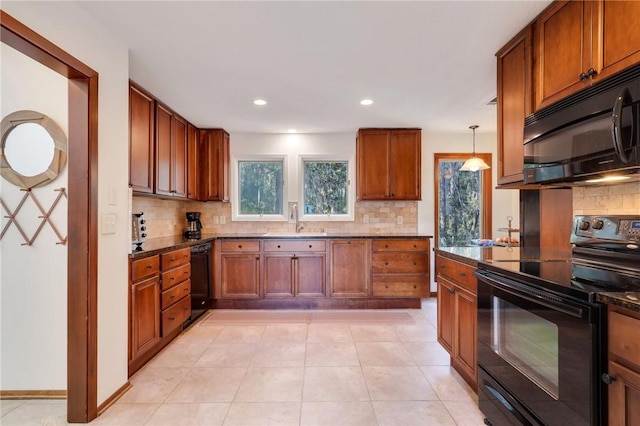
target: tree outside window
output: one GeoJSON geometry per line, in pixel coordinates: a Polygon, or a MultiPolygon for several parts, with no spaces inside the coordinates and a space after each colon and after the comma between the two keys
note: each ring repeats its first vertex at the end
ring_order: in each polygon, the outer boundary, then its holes
{"type": "Polygon", "coordinates": [[[343,215],[348,213],[348,162],[344,161],[303,161],[303,203],[305,215],[343,215]]]}
{"type": "Polygon", "coordinates": [[[238,161],[239,179],[239,215],[283,215],[283,161],[238,161]]]}

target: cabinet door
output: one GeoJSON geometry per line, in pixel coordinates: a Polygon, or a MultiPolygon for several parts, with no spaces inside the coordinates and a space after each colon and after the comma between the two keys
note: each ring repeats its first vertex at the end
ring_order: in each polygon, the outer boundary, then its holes
{"type": "Polygon", "coordinates": [[[389,151],[390,131],[382,129],[377,129],[373,130],[359,130],[356,146],[357,190],[357,200],[383,200],[388,199],[389,191],[389,180],[390,176],[389,163],[390,152],[389,151]]]}
{"type": "Polygon", "coordinates": [[[532,53],[531,48],[532,30],[529,25],[497,53],[497,100],[498,122],[498,184],[501,185],[523,181],[523,161],[524,157],[523,146],[523,130],[525,117],[531,113],[531,102],[533,89],[531,76],[532,62],[532,53]]]}
{"type": "Polygon", "coordinates": [[[592,56],[591,43],[591,16],[593,1],[558,1],[541,14],[536,23],[535,43],[536,47],[536,87],[535,106],[536,110],[546,106],[589,85],[589,78],[580,78],[591,66],[592,56]]]}
{"type": "Polygon", "coordinates": [[[331,297],[367,297],[369,292],[370,268],[370,253],[369,242],[366,240],[332,240],[330,244],[331,256],[331,297]]]}
{"type": "Polygon", "coordinates": [[[131,359],[134,359],[155,345],[160,339],[160,284],[158,275],[148,279],[132,285],[131,290],[131,359]]]}
{"type": "Polygon", "coordinates": [[[455,330],[453,359],[455,365],[467,373],[467,375],[475,384],[477,375],[476,366],[476,349],[477,345],[476,340],[476,315],[477,309],[476,296],[456,286],[455,291],[455,310],[456,314],[454,330],[455,330]]]}
{"type": "Polygon", "coordinates": [[[608,375],[612,376],[616,379],[608,388],[609,425],[640,426],[640,372],[629,369],[611,360],[608,364],[608,375]]]}
{"type": "Polygon", "coordinates": [[[454,284],[440,276],[437,279],[437,341],[446,349],[449,354],[453,354],[454,340],[454,332],[455,296],[454,284]]]}
{"type": "Polygon", "coordinates": [[[199,172],[200,174],[199,158],[197,130],[193,125],[188,124],[187,129],[187,198],[194,200],[199,200],[199,172]]]}
{"type": "Polygon", "coordinates": [[[171,191],[174,196],[183,197],[187,198],[187,122],[179,116],[174,115],[173,161],[172,164],[172,186],[171,191]]]}
{"type": "Polygon", "coordinates": [[[605,78],[630,66],[640,63],[640,26],[638,22],[640,15],[640,2],[634,0],[630,1],[607,1],[601,0],[597,3],[600,10],[599,20],[595,21],[593,27],[596,35],[601,28],[601,39],[593,45],[601,48],[600,52],[596,49],[594,55],[599,61],[599,71],[598,78],[605,78]]]}
{"type": "Polygon", "coordinates": [[[390,177],[389,198],[396,200],[421,200],[420,184],[421,180],[421,130],[393,130],[391,133],[389,155],[390,166],[389,167],[390,177]]]}
{"type": "Polygon", "coordinates": [[[155,193],[163,195],[172,195],[172,155],[173,117],[172,112],[160,104],[156,103],[156,134],[155,132],[156,160],[155,193]]]}
{"type": "Polygon", "coordinates": [[[293,297],[294,293],[294,286],[293,282],[294,276],[294,259],[292,254],[270,254],[264,256],[264,297],[293,297]]]}
{"type": "Polygon", "coordinates": [[[253,254],[223,254],[221,258],[221,289],[223,298],[259,298],[260,268],[260,257],[258,253],[253,254]]]}
{"type": "Polygon", "coordinates": [[[200,180],[201,200],[206,201],[229,201],[229,185],[228,181],[229,165],[229,136],[223,129],[208,129],[200,131],[200,155],[201,175],[200,180]]]}
{"type": "Polygon", "coordinates": [[[325,285],[326,269],[325,254],[309,254],[307,255],[297,255],[295,259],[295,292],[296,296],[311,297],[323,297],[325,293],[325,285]]]}
{"type": "Polygon", "coordinates": [[[129,97],[129,121],[129,184],[135,192],[153,193],[154,165],[154,99],[135,86],[130,84],[129,97]]]}

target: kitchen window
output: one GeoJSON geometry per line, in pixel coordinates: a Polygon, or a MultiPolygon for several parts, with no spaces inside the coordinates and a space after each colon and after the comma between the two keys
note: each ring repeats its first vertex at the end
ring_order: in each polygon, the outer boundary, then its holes
{"type": "Polygon", "coordinates": [[[280,220],[284,219],[284,197],[283,193],[285,169],[284,159],[266,159],[264,160],[241,160],[237,162],[238,180],[238,216],[248,219],[265,219],[280,220]]]}
{"type": "Polygon", "coordinates": [[[348,161],[336,159],[301,158],[301,169],[300,197],[301,203],[300,210],[303,220],[353,220],[352,208],[354,196],[350,187],[350,169],[348,161]]]}

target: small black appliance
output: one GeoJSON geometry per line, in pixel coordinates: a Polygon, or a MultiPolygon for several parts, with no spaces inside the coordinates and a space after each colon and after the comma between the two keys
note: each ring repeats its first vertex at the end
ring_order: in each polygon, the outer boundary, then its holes
{"type": "Polygon", "coordinates": [[[201,212],[186,212],[187,226],[183,234],[183,238],[190,240],[197,240],[201,239],[202,224],[200,220],[201,212]]]}

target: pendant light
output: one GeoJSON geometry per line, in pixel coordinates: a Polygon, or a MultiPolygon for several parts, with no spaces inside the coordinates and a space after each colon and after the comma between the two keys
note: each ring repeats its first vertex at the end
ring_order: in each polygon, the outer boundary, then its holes
{"type": "Polygon", "coordinates": [[[472,125],[469,127],[473,132],[473,150],[471,159],[466,160],[462,167],[458,170],[463,171],[469,171],[473,172],[481,170],[485,170],[491,167],[485,163],[485,161],[480,158],[476,157],[475,148],[475,130],[480,126],[476,125],[472,125]]]}

